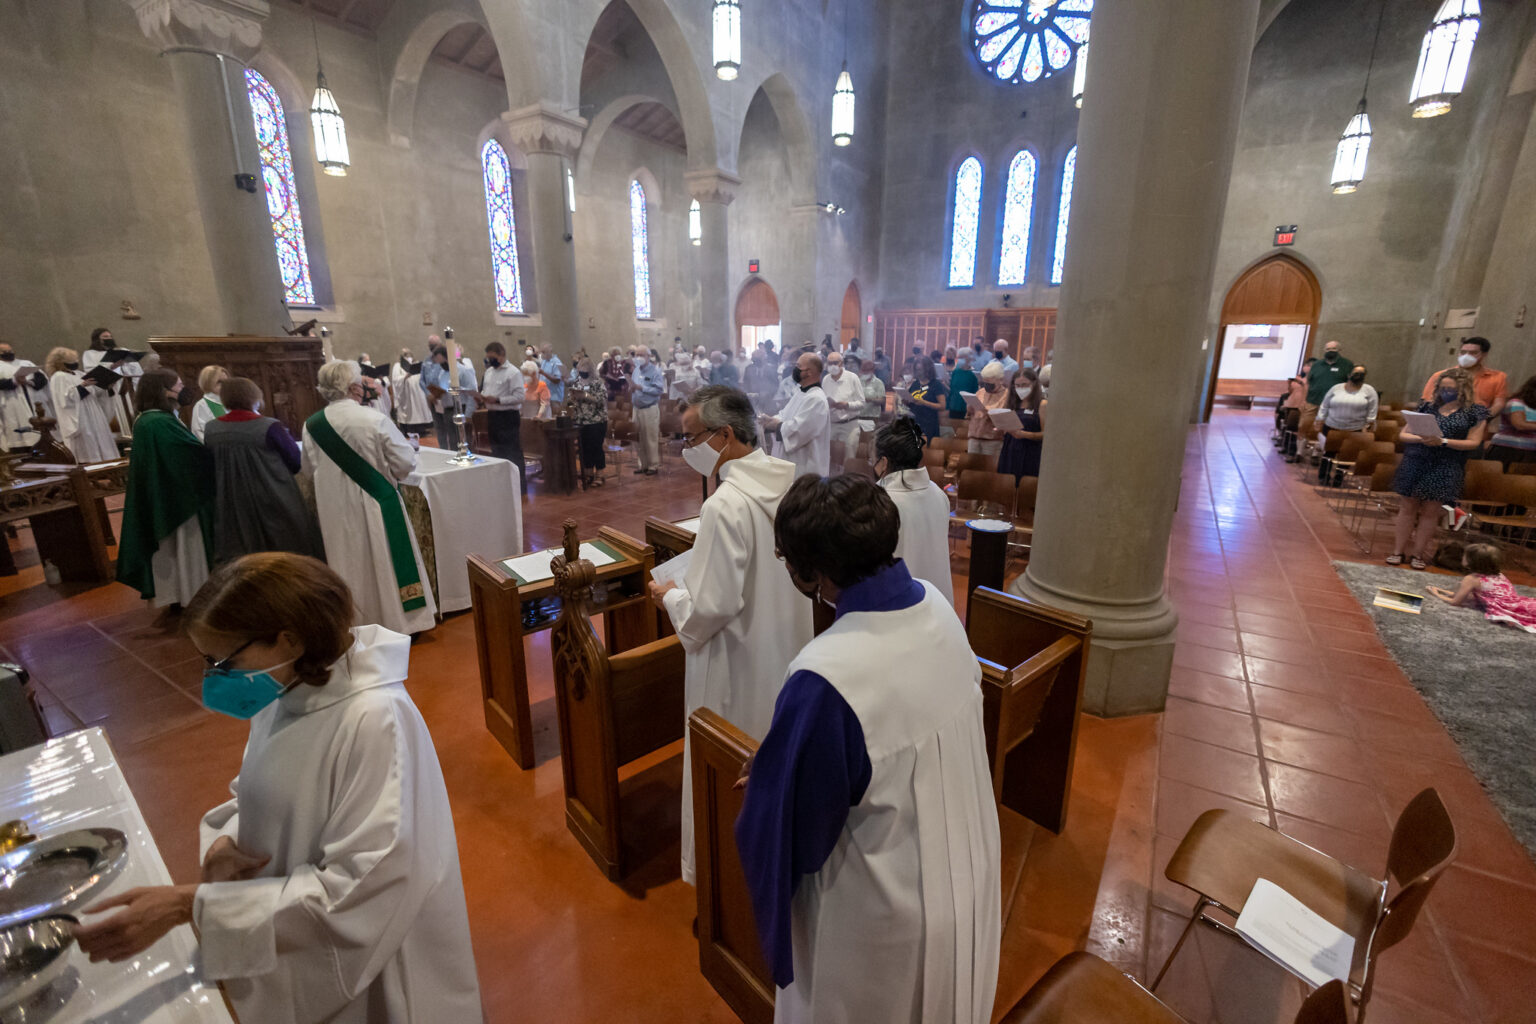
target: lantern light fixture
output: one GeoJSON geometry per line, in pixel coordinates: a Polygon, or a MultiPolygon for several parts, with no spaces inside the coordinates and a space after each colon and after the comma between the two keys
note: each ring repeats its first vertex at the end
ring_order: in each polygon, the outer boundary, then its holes
{"type": "Polygon", "coordinates": [[[350,163],[344,120],[334,96],[328,87],[321,63],[317,29],[312,13],[312,28],[314,35],[317,63],[317,87],[312,100],[310,112],[314,135],[315,155],[325,174],[339,177],[347,174],[350,163]]]}
{"type": "Polygon", "coordinates": [[[1480,0],[1444,0],[1422,42],[1420,57],[1414,77],[1410,97],[1413,118],[1426,118],[1442,115],[1450,110],[1452,101],[1463,89],[1480,23],[1480,0]]]}
{"type": "Polygon", "coordinates": [[[691,202],[688,215],[688,228],[689,240],[693,246],[700,246],[702,241],[702,220],[700,201],[696,199],[691,202]]]}
{"type": "Polygon", "coordinates": [[[1378,17],[1361,97],[1355,113],[1348,122],[1338,141],[1331,178],[1331,187],[1334,194],[1349,194],[1355,192],[1364,179],[1372,136],[1372,132],[1367,109],[1368,88],[1379,41],[1386,0],[1382,0],[1378,10],[1378,17]]]}
{"type": "Polygon", "coordinates": [[[739,0],[714,0],[712,14],[713,36],[713,60],[717,78],[724,81],[732,81],[738,77],[741,64],[741,12],[739,0]]]}
{"type": "Polygon", "coordinates": [[[834,145],[844,147],[850,145],[854,136],[855,118],[855,96],[850,75],[845,62],[837,80],[833,100],[832,125],[832,134],[834,145]]]}

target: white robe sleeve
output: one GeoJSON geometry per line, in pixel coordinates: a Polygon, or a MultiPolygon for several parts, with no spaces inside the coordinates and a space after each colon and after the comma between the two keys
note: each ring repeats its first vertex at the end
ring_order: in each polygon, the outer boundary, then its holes
{"type": "Polygon", "coordinates": [[[717,502],[705,502],[701,512],[701,521],[686,580],[687,589],[680,588],[667,592],[664,605],[685,652],[692,653],[704,648],[719,631],[737,619],[745,605],[746,574],[751,550],[743,529],[742,517],[721,515],[717,502]]]}
{"type": "Polygon", "coordinates": [[[396,954],[425,901],[441,881],[450,865],[424,861],[415,843],[418,813],[403,725],[390,705],[368,708],[350,720],[350,736],[338,737],[339,756],[330,792],[315,795],[330,802],[325,825],[317,839],[318,862],[296,865],[288,876],[199,885],[193,906],[206,975],[215,980],[254,977],[279,969],[279,955],[326,958],[330,971],[305,970],[303,985],[292,992],[302,1002],[306,1019],[327,1020],[357,998],[396,954]]]}
{"type": "Polygon", "coordinates": [[[387,418],[381,417],[378,422],[380,433],[384,443],[384,454],[392,481],[397,485],[406,479],[417,468],[417,454],[396,425],[387,418]]]}
{"type": "Polygon", "coordinates": [[[49,389],[55,408],[61,439],[76,434],[79,429],[79,408],[82,400],[78,391],[78,380],[71,374],[62,371],[54,373],[49,381],[49,389]]]}
{"type": "Polygon", "coordinates": [[[828,424],[829,410],[825,394],[818,388],[815,393],[805,392],[802,401],[796,404],[789,417],[781,421],[781,434],[785,451],[795,451],[805,446],[815,439],[828,424]]]}

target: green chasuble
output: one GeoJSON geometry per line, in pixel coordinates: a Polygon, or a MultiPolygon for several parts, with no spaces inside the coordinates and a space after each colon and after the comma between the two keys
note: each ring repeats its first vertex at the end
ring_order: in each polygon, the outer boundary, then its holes
{"type": "Polygon", "coordinates": [[[155,597],[152,560],[160,545],[193,515],[198,515],[205,547],[212,565],[212,517],[215,488],[213,462],[207,450],[174,414],[155,409],[143,412],[135,422],[116,573],[117,580],[137,589],[146,600],[155,597]]]}

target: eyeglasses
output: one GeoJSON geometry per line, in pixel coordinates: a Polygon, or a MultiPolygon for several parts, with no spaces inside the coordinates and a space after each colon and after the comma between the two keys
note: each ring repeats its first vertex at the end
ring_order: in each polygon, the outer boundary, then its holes
{"type": "Polygon", "coordinates": [[[222,659],[216,659],[207,654],[203,655],[204,660],[209,669],[220,670],[227,669],[232,661],[246,649],[256,642],[256,638],[252,638],[241,645],[234,651],[222,659]]]}
{"type": "Polygon", "coordinates": [[[721,428],[713,428],[684,438],[684,448],[693,448],[703,443],[721,428]]]}

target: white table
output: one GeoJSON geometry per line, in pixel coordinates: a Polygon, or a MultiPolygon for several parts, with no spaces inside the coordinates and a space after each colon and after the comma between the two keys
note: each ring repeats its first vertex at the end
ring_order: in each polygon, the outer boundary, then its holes
{"type": "Polygon", "coordinates": [[[421,489],[430,508],[436,558],[437,585],[436,600],[440,614],[471,608],[471,597],[466,560],[469,554],[480,554],[491,560],[523,553],[523,537],[520,482],[514,463],[485,455],[473,466],[456,466],[449,463],[454,453],[424,446],[419,452],[417,470],[404,481],[421,489]]]}
{"type": "MultiPolygon", "coordinates": [[[[0,758],[0,820],[23,818],[39,837],[86,827],[112,827],[125,833],[129,852],[124,872],[92,902],[142,886],[170,885],[172,881],[102,729],[91,727],[0,758]]],[[[197,943],[190,925],[176,927],[143,954],[122,963],[92,963],[76,948],[70,953],[71,963],[55,986],[67,986],[74,979],[79,984],[59,1013],[49,1018],[50,1024],[105,1021],[144,1022],[151,1024],[233,1024],[216,985],[201,978],[197,956],[197,943]]]]}

